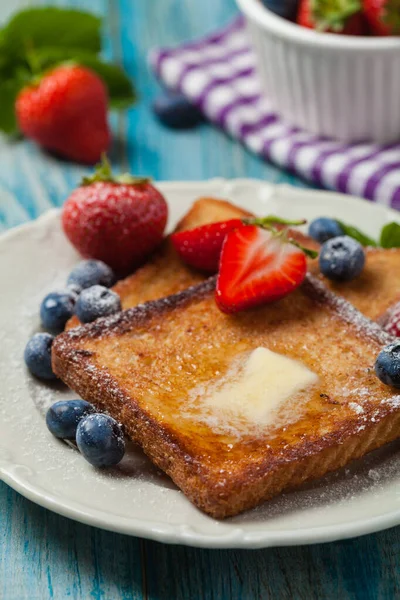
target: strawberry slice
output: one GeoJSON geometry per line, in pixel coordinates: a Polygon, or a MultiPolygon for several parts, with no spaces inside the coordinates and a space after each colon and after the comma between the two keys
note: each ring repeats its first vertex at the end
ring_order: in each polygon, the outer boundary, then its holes
{"type": "Polygon", "coordinates": [[[190,266],[208,273],[216,273],[218,269],[222,246],[226,236],[229,232],[243,225],[242,219],[232,219],[231,220],[204,225],[191,230],[182,231],[171,235],[171,240],[175,249],[183,261],[190,266]]]}
{"type": "MultiPolygon", "coordinates": [[[[274,215],[270,215],[265,217],[259,218],[232,219],[205,225],[189,230],[182,231],[171,235],[172,244],[182,260],[188,265],[207,273],[213,274],[218,271],[220,258],[223,244],[228,233],[244,225],[258,225],[262,227],[272,227],[276,229],[283,229],[290,225],[301,225],[305,224],[306,220],[288,220],[274,215]]],[[[304,237],[300,232],[290,231],[291,234],[297,242],[301,243],[304,237]]]]}
{"type": "Polygon", "coordinates": [[[232,313],[277,300],[295,290],[304,280],[307,269],[305,252],[310,252],[302,249],[288,238],[286,230],[279,232],[273,229],[265,229],[256,225],[245,225],[227,234],[223,245],[220,262],[220,267],[216,290],[216,301],[219,308],[226,313],[232,313]]]}

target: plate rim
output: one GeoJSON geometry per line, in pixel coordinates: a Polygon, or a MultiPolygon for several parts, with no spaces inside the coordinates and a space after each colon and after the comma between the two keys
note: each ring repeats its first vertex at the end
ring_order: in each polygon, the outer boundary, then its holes
{"type": "MultiPolygon", "coordinates": [[[[63,516],[88,525],[115,532],[171,544],[180,544],[195,547],[214,549],[251,549],[284,546],[304,545],[337,541],[374,533],[400,524],[400,509],[368,519],[364,517],[351,523],[327,525],[323,527],[257,532],[247,532],[239,525],[232,524],[232,529],[218,536],[211,534],[204,534],[190,526],[178,525],[130,517],[122,517],[97,509],[88,512],[86,507],[78,502],[70,500],[65,501],[57,495],[42,489],[40,485],[36,485],[11,468],[15,461],[0,461],[0,479],[20,494],[39,505],[63,516]]],[[[196,187],[200,196],[202,190],[220,185],[225,187],[241,185],[267,188],[272,194],[288,193],[300,197],[305,195],[339,197],[347,202],[365,204],[366,200],[357,197],[329,191],[298,188],[287,184],[273,184],[261,180],[246,178],[227,179],[216,178],[205,181],[156,182],[164,192],[179,188],[196,187]]],[[[7,230],[0,235],[0,245],[30,229],[35,229],[56,218],[62,210],[58,208],[51,208],[37,218],[7,230]]],[[[373,207],[385,211],[387,215],[400,222],[400,214],[386,205],[371,203],[373,207]]]]}

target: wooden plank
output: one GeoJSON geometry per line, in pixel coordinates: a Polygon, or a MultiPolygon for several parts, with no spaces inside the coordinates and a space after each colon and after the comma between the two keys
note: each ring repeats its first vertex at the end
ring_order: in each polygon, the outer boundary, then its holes
{"type": "Polygon", "coordinates": [[[216,600],[222,598],[233,600],[261,599],[266,600],[320,600],[339,599],[364,600],[392,599],[400,597],[399,576],[399,528],[353,540],[321,545],[269,549],[256,551],[214,551],[190,549],[182,547],[169,547],[146,541],[146,553],[148,561],[148,593],[150,598],[173,598],[177,600],[192,598],[199,600],[216,600]]]}
{"type": "Polygon", "coordinates": [[[7,600],[44,600],[48,598],[59,600],[66,598],[87,600],[88,598],[121,600],[142,598],[142,571],[140,561],[140,542],[136,539],[114,534],[80,524],[68,519],[63,518],[32,503],[13,491],[4,484],[0,483],[1,526],[0,531],[0,598],[7,600]]]}

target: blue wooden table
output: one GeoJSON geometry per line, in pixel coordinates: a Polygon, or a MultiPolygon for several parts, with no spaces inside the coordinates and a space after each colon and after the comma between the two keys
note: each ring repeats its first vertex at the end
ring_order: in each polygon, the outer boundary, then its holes
{"type": "MultiPolygon", "coordinates": [[[[168,546],[110,533],[79,524],[56,515],[29,502],[0,482],[0,600],[89,599],[219,599],[317,599],[345,598],[367,600],[400,598],[400,528],[354,540],[310,547],[268,549],[263,551],[210,551],[168,546]]],[[[201,34],[229,20],[237,12],[232,0],[77,0],[51,3],[84,7],[105,17],[104,46],[106,55],[121,63],[136,82],[140,95],[139,105],[124,114],[112,117],[115,140],[112,157],[115,164],[136,174],[147,174],[156,179],[204,179],[215,176],[232,177],[245,176],[305,186],[306,184],[257,159],[220,132],[208,126],[186,133],[170,133],[155,122],[149,109],[149,102],[158,89],[145,63],[148,49],[158,44],[172,44],[201,34]]],[[[0,138],[0,231],[35,217],[53,205],[60,206],[86,169],[48,157],[27,141],[10,142],[0,138]]],[[[0,18],[5,18],[16,6],[16,2],[0,2],[0,18]]]]}

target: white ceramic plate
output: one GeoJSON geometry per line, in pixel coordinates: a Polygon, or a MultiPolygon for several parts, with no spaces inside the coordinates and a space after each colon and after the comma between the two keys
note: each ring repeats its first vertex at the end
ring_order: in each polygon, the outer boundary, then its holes
{"type": "MultiPolygon", "coordinates": [[[[400,523],[400,442],[384,448],[348,468],[293,493],[286,494],[254,510],[221,523],[204,515],[192,505],[167,477],[157,471],[139,450],[131,449],[119,468],[107,473],[95,471],[75,450],[53,438],[46,429],[43,416],[47,406],[56,400],[75,397],[73,393],[58,386],[51,387],[32,379],[24,367],[22,355],[27,340],[39,327],[38,306],[45,293],[64,284],[67,274],[79,258],[60,231],[59,211],[53,210],[34,222],[9,231],[0,238],[0,273],[2,301],[0,313],[0,474],[3,480],[26,497],[43,506],[68,517],[106,529],[166,542],[213,548],[253,548],[332,541],[377,531],[400,523]]],[[[399,220],[399,215],[389,209],[347,196],[325,192],[302,190],[250,180],[214,180],[209,182],[159,184],[169,201],[171,226],[185,213],[195,198],[205,194],[226,198],[261,215],[271,213],[293,218],[312,218],[323,215],[331,215],[358,226],[374,237],[386,221],[399,220]]]]}

